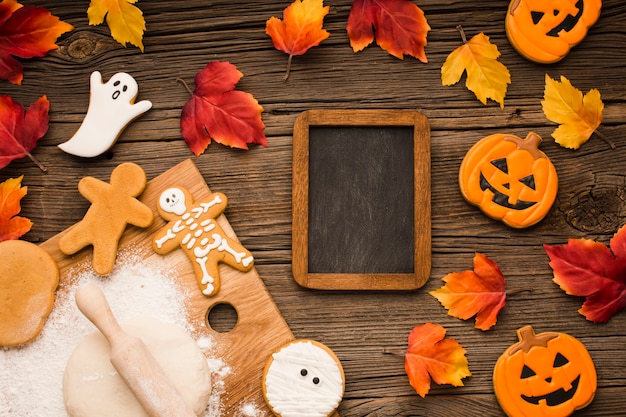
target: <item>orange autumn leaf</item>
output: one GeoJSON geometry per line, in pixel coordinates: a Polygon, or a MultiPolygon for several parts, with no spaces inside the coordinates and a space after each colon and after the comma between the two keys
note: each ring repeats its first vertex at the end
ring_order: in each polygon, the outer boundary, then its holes
{"type": "Polygon", "coordinates": [[[476,322],[475,327],[485,331],[495,325],[500,310],[504,307],[506,298],[505,285],[505,279],[498,265],[483,254],[476,253],[474,259],[474,271],[469,270],[451,273],[442,278],[446,283],[443,287],[430,292],[448,311],[448,315],[464,320],[476,316],[476,322]]]}
{"type": "Polygon", "coordinates": [[[482,33],[477,34],[467,42],[462,27],[458,27],[463,39],[464,44],[456,49],[448,56],[441,69],[442,86],[450,86],[457,83],[465,71],[467,74],[465,86],[485,105],[488,98],[496,101],[503,108],[507,88],[511,81],[510,74],[506,66],[496,60],[500,55],[496,45],[492,44],[487,36],[482,33]]]}
{"type": "Polygon", "coordinates": [[[329,11],[329,6],[323,6],[323,0],[296,0],[283,11],[283,20],[273,17],[267,20],[266,25],[266,32],[271,38],[275,48],[289,55],[286,74],[284,78],[287,79],[289,75],[290,67],[293,56],[302,55],[307,52],[310,48],[318,45],[330,35],[327,31],[323,29],[323,20],[329,11]]]}
{"type": "Polygon", "coordinates": [[[431,323],[426,323],[421,326],[416,326],[409,335],[408,350],[405,356],[405,369],[411,385],[422,398],[429,392],[431,380],[438,384],[450,384],[454,386],[463,386],[462,378],[471,376],[468,366],[465,349],[454,339],[445,337],[446,330],[442,326],[431,323]]]}
{"type": "Polygon", "coordinates": [[[42,7],[32,6],[23,6],[14,0],[2,0],[0,4],[0,77],[14,84],[21,84],[23,77],[23,67],[14,57],[26,59],[45,56],[51,50],[57,49],[56,40],[62,34],[72,30],[73,26],[62,21],[42,7]]]}
{"type": "Polygon", "coordinates": [[[427,43],[427,34],[430,28],[422,10],[409,0],[353,0],[346,28],[351,45],[355,53],[362,50],[376,39],[377,44],[391,55],[403,60],[404,54],[410,55],[425,63],[428,62],[424,49],[427,43]]]}
{"type": "Polygon", "coordinates": [[[134,5],[139,0],[91,0],[87,13],[90,25],[98,25],[103,23],[106,16],[106,21],[114,40],[124,46],[129,43],[139,48],[142,52],[144,51],[143,40],[143,34],[146,28],[145,22],[142,11],[134,5]]]}
{"type": "Polygon", "coordinates": [[[32,226],[32,222],[28,219],[17,215],[21,210],[20,200],[27,194],[27,187],[21,187],[22,175],[18,178],[12,179],[8,179],[0,184],[0,241],[17,239],[30,230],[32,226]]]}
{"type": "Polygon", "coordinates": [[[547,119],[561,125],[553,131],[552,136],[559,145],[566,148],[577,149],[590,138],[594,132],[598,133],[611,147],[616,148],[611,142],[596,130],[602,122],[604,105],[601,99],[600,92],[596,89],[592,89],[583,96],[582,92],[574,87],[566,77],[561,76],[560,81],[554,80],[546,73],[545,80],[544,100],[540,103],[547,119]]]}

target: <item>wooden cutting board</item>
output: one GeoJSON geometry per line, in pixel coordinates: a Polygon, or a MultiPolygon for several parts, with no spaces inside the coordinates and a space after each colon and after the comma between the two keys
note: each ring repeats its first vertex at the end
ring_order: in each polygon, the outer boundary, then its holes
{"type": "MultiPolygon", "coordinates": [[[[244,405],[254,404],[260,415],[272,415],[263,398],[261,384],[263,368],[270,355],[287,342],[294,340],[294,336],[277,308],[255,268],[245,274],[220,263],[221,289],[214,297],[209,298],[203,295],[199,289],[190,261],[180,248],[165,256],[169,267],[175,270],[179,286],[188,297],[186,307],[193,328],[197,329],[196,339],[206,335],[216,342],[207,356],[221,359],[232,369],[224,378],[225,391],[221,398],[222,408],[225,416],[241,415],[241,410],[244,405]],[[228,304],[236,310],[238,319],[234,328],[226,333],[217,332],[208,326],[207,313],[217,304],[228,304]]],[[[212,193],[193,161],[186,160],[148,182],[146,189],[139,199],[155,211],[155,222],[150,228],[142,229],[131,226],[125,232],[120,243],[120,251],[132,244],[133,253],[139,253],[142,260],[161,256],[153,252],[151,240],[153,235],[167,223],[156,213],[157,198],[163,190],[175,185],[187,188],[196,201],[212,193]]],[[[72,256],[67,256],[60,252],[57,243],[66,230],[40,245],[49,252],[59,265],[61,277],[58,291],[67,291],[71,283],[70,270],[75,276],[80,265],[90,266],[91,246],[72,256]]],[[[230,237],[237,239],[235,233],[223,213],[216,221],[230,237]]]]}

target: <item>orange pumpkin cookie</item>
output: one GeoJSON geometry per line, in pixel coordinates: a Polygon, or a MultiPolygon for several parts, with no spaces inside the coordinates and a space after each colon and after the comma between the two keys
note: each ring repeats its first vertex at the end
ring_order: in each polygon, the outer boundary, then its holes
{"type": "Polygon", "coordinates": [[[538,149],[542,137],[531,131],[524,140],[514,135],[502,134],[494,134],[480,140],[468,151],[462,162],[459,174],[459,183],[462,194],[467,201],[477,206],[487,215],[515,228],[522,228],[530,226],[541,220],[549,211],[556,197],[558,186],[558,177],[554,166],[547,156],[538,149]]]}
{"type": "Polygon", "coordinates": [[[39,334],[54,304],[54,296],[59,280],[59,271],[56,262],[44,249],[32,243],[19,240],[0,241],[0,346],[16,346],[30,342],[39,334]]]}
{"type": "Polygon", "coordinates": [[[574,411],[587,406],[594,399],[597,383],[595,367],[591,357],[583,344],[575,338],[565,333],[551,332],[535,334],[531,326],[526,326],[517,330],[519,342],[508,348],[498,360],[494,368],[493,381],[496,396],[503,410],[509,417],[538,416],[565,417],[571,415],[574,411]]]}
{"type": "Polygon", "coordinates": [[[588,30],[597,20],[600,14],[601,0],[511,0],[505,20],[506,33],[512,46],[523,56],[529,60],[540,63],[554,63],[566,56],[571,48],[581,42],[586,35],[588,30]]]}
{"type": "Polygon", "coordinates": [[[132,163],[122,163],[113,170],[110,179],[110,184],[91,177],[84,177],[79,183],[78,188],[80,193],[92,203],[82,220],[71,228],[59,241],[59,248],[65,255],[70,255],[89,245],[93,245],[93,255],[92,264],[94,271],[100,275],[108,275],[113,269],[117,254],[119,241],[128,224],[144,228],[150,226],[155,218],[152,210],[135,198],[141,194],[145,188],[147,183],[146,174],[140,166],[132,163]]]}

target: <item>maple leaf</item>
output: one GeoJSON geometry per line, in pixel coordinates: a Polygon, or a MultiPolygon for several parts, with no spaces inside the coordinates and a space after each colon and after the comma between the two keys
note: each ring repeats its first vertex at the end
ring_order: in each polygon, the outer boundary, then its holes
{"type": "Polygon", "coordinates": [[[20,200],[27,194],[27,187],[21,187],[23,175],[17,178],[10,178],[0,184],[0,241],[17,239],[30,230],[32,226],[32,222],[28,219],[16,215],[21,211],[20,200]]]}
{"type": "Polygon", "coordinates": [[[424,63],[428,62],[424,49],[427,43],[427,34],[430,28],[422,10],[409,0],[353,0],[346,28],[351,46],[356,53],[362,50],[376,39],[376,43],[384,50],[396,58],[403,59],[404,54],[412,56],[424,63]]]}
{"type": "Polygon", "coordinates": [[[266,25],[266,32],[271,38],[275,48],[289,55],[286,73],[284,79],[286,80],[289,75],[291,63],[293,56],[301,55],[305,53],[312,47],[317,46],[331,34],[323,29],[323,20],[329,11],[329,6],[323,6],[323,0],[296,0],[283,11],[283,20],[273,17],[267,20],[266,25]]]}
{"type": "Polygon", "coordinates": [[[180,120],[183,137],[192,151],[197,156],[203,153],[212,140],[234,148],[248,149],[247,144],[254,143],[267,147],[267,141],[264,131],[265,126],[261,118],[262,108],[250,93],[233,90],[243,74],[237,70],[235,66],[227,62],[214,61],[207,64],[205,68],[197,73],[195,77],[195,87],[193,92],[182,79],[181,81],[193,97],[184,105],[180,120]]]}
{"type": "Polygon", "coordinates": [[[461,27],[457,27],[461,34],[464,44],[453,51],[446,59],[441,69],[442,85],[449,86],[457,83],[461,78],[463,73],[467,72],[466,87],[475,94],[482,104],[486,105],[487,99],[491,99],[500,104],[500,108],[504,108],[504,99],[508,85],[511,81],[510,74],[506,66],[496,60],[500,55],[496,45],[491,43],[488,36],[481,32],[468,41],[461,27]]]}
{"type": "Polygon", "coordinates": [[[595,322],[606,322],[617,313],[626,307],[626,226],[622,226],[615,234],[610,242],[610,249],[602,243],[587,239],[569,239],[567,244],[559,246],[552,246],[545,244],[544,248],[550,259],[550,264],[554,274],[554,282],[569,295],[586,297],[582,307],[578,311],[590,321],[595,322]]]}
{"type": "Polygon", "coordinates": [[[2,0],[0,4],[0,77],[14,84],[21,84],[23,77],[23,67],[13,56],[26,59],[45,56],[50,50],[57,49],[56,41],[61,34],[72,30],[73,26],[62,21],[42,7],[32,6],[23,6],[14,0],[2,0]]]}
{"type": "Polygon", "coordinates": [[[408,349],[405,355],[405,369],[411,385],[422,398],[429,392],[431,380],[438,384],[450,384],[454,386],[463,386],[462,378],[471,376],[468,366],[465,349],[454,339],[445,337],[446,330],[442,326],[431,323],[425,323],[424,325],[413,328],[408,339],[408,349]]]}
{"type": "Polygon", "coordinates": [[[442,278],[446,285],[429,293],[436,298],[446,308],[450,316],[466,320],[476,315],[476,322],[475,327],[485,331],[495,325],[500,310],[504,307],[506,301],[505,279],[500,269],[496,263],[483,254],[476,253],[473,260],[474,270],[451,273],[442,278]]]}
{"type": "Polygon", "coordinates": [[[605,136],[596,130],[603,120],[602,114],[604,107],[600,93],[597,89],[593,89],[583,96],[582,92],[575,88],[566,77],[561,76],[560,81],[554,80],[546,73],[545,80],[544,100],[541,102],[543,111],[547,119],[561,125],[553,131],[552,136],[559,145],[572,149],[577,149],[590,138],[594,131],[614,149],[615,145],[605,136]]]}
{"type": "Polygon", "coordinates": [[[35,148],[38,140],[44,136],[48,129],[48,122],[49,102],[46,96],[44,95],[31,105],[26,112],[21,104],[17,103],[9,96],[0,96],[0,169],[9,164],[13,160],[27,156],[33,160],[44,172],[47,169],[29,153],[35,148]]]}
{"type": "Polygon", "coordinates": [[[144,51],[143,38],[143,34],[146,29],[145,21],[141,10],[133,4],[138,0],[91,0],[87,13],[90,25],[98,25],[104,23],[105,17],[113,39],[125,47],[129,43],[139,48],[142,52],[144,51]]]}

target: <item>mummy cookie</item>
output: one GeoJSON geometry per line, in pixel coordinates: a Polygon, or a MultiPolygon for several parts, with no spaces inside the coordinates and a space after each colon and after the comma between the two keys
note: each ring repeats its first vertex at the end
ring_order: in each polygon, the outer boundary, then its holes
{"type": "Polygon", "coordinates": [[[332,414],[338,407],[343,397],[345,385],[343,369],[339,360],[329,348],[318,342],[312,340],[300,339],[289,343],[278,351],[271,355],[265,367],[262,382],[263,394],[267,404],[275,415],[281,417],[326,417],[332,414]]]}
{"type": "Polygon", "coordinates": [[[221,193],[214,193],[196,202],[188,190],[182,187],[172,187],[162,192],[159,198],[157,209],[161,217],[169,223],[153,236],[153,249],[160,254],[166,254],[180,246],[192,263],[199,286],[204,295],[211,296],[217,293],[220,287],[219,263],[224,263],[242,272],[249,271],[253,266],[253,256],[238,241],[228,236],[215,219],[223,212],[227,205],[227,197],[221,193]]]}
{"type": "Polygon", "coordinates": [[[574,411],[587,406],[594,399],[597,383],[597,378],[594,364],[588,351],[579,340],[567,334],[556,332],[535,333],[531,326],[526,326],[517,330],[519,342],[508,348],[496,362],[493,375],[493,383],[496,396],[502,408],[509,417],[541,416],[564,417],[571,415],[574,411]]]}
{"type": "Polygon", "coordinates": [[[104,182],[92,177],[84,177],[78,184],[79,193],[92,203],[82,220],[67,231],[59,241],[59,248],[65,255],[72,255],[88,245],[93,245],[93,255],[92,264],[94,271],[100,275],[107,275],[112,271],[115,263],[119,241],[128,224],[143,228],[150,226],[154,219],[154,214],[151,209],[136,199],[144,190],[147,183],[146,174],[141,167],[133,163],[122,163],[111,172],[110,183],[104,182]]]}
{"type": "Polygon", "coordinates": [[[145,100],[135,104],[135,100],[138,94],[138,85],[134,78],[126,73],[118,73],[112,76],[107,83],[102,83],[102,77],[99,71],[94,71],[90,78],[90,98],[87,113],[80,127],[70,140],[57,146],[64,152],[81,157],[94,157],[102,154],[114,145],[121,133],[130,122],[152,108],[152,102],[145,100]]]}
{"type": "Polygon", "coordinates": [[[54,303],[54,296],[59,280],[59,271],[56,262],[44,249],[32,243],[19,240],[9,240],[0,242],[0,346],[15,346],[25,344],[33,340],[41,331],[54,303]]]}

